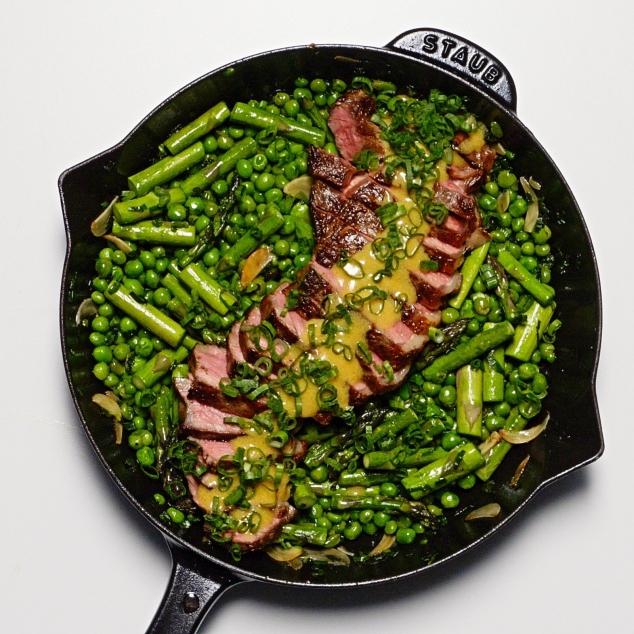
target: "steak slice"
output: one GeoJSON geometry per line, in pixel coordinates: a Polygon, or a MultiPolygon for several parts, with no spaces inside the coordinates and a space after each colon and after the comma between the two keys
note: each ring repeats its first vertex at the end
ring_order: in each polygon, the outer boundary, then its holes
{"type": "Polygon", "coordinates": [[[461,274],[456,272],[452,275],[434,271],[422,271],[416,270],[410,272],[410,278],[417,292],[417,296],[420,303],[432,310],[436,310],[442,306],[444,297],[456,293],[459,289],[461,284],[462,278],[461,274]]]}
{"type": "Polygon", "coordinates": [[[393,390],[403,383],[407,376],[410,366],[407,365],[398,371],[395,371],[392,380],[388,381],[382,371],[383,361],[375,352],[371,351],[372,359],[369,363],[357,353],[357,357],[363,369],[363,381],[368,387],[373,395],[379,395],[393,390]]]}
{"type": "Polygon", "coordinates": [[[389,361],[394,371],[398,371],[409,365],[414,357],[422,350],[428,338],[424,335],[414,333],[403,321],[399,321],[386,331],[380,331],[373,326],[367,333],[366,338],[369,349],[383,359],[389,361]]]}
{"type": "Polygon", "coordinates": [[[435,238],[452,246],[461,248],[464,244],[469,232],[468,224],[465,220],[455,215],[450,213],[445,221],[440,225],[432,223],[430,231],[428,235],[431,238],[435,238]]]}
{"type": "Polygon", "coordinates": [[[353,165],[344,159],[315,146],[308,146],[308,174],[314,178],[321,179],[340,189],[346,187],[357,171],[353,165]]]}
{"type": "Polygon", "coordinates": [[[441,312],[437,310],[433,311],[418,302],[404,307],[402,311],[402,321],[415,333],[421,335],[426,335],[431,327],[435,327],[439,325],[441,321],[441,312]]]}
{"type": "Polygon", "coordinates": [[[298,341],[307,328],[306,320],[295,310],[286,310],[287,297],[286,292],[289,287],[289,283],[283,283],[271,294],[264,299],[261,304],[261,313],[262,319],[267,319],[274,327],[280,338],[289,343],[294,343],[298,341]]]}
{"type": "Polygon", "coordinates": [[[372,179],[369,175],[364,173],[354,176],[350,183],[342,192],[350,199],[361,203],[373,211],[385,203],[390,202],[391,197],[387,189],[372,179]]]}
{"type": "Polygon", "coordinates": [[[380,218],[371,210],[363,204],[354,200],[349,200],[343,208],[341,217],[343,224],[353,227],[373,241],[383,228],[380,218]]]}
{"type": "Polygon", "coordinates": [[[189,440],[196,442],[200,448],[200,453],[202,460],[207,466],[214,467],[220,459],[227,455],[232,456],[236,453],[231,443],[227,441],[222,441],[201,439],[196,437],[189,437],[189,440]]]}
{"type": "Polygon", "coordinates": [[[445,181],[437,181],[434,186],[435,192],[433,202],[444,204],[449,211],[466,220],[470,231],[480,224],[478,211],[475,199],[470,195],[465,193],[455,181],[447,180],[445,181]]]}
{"type": "Polygon", "coordinates": [[[330,112],[328,120],[328,125],[334,134],[336,146],[345,160],[352,161],[359,152],[366,149],[376,151],[380,156],[384,155],[385,150],[380,138],[380,130],[378,126],[370,122],[370,118],[376,111],[375,100],[368,94],[360,89],[347,92],[337,100],[330,112]]]}
{"type": "Polygon", "coordinates": [[[242,430],[238,425],[225,423],[226,413],[213,407],[188,398],[188,394],[192,383],[191,378],[174,378],[174,386],[181,400],[179,404],[179,411],[182,428],[187,431],[198,433],[202,438],[221,439],[232,438],[243,434],[242,430]]]}
{"type": "Polygon", "coordinates": [[[281,533],[283,526],[292,520],[297,515],[297,510],[286,502],[278,502],[273,511],[273,518],[268,522],[262,524],[259,528],[256,533],[234,531],[232,535],[231,542],[238,544],[245,551],[253,551],[261,549],[278,538],[281,533]]]}
{"type": "Polygon", "coordinates": [[[324,303],[327,296],[333,293],[333,290],[329,283],[321,277],[314,268],[309,267],[298,288],[299,294],[295,311],[306,320],[325,317],[325,312],[324,303]]]}
{"type": "Polygon", "coordinates": [[[423,239],[423,246],[431,259],[439,263],[439,270],[444,273],[453,273],[459,267],[462,262],[464,250],[464,246],[457,247],[442,241],[436,237],[432,237],[428,235],[423,239]]]}

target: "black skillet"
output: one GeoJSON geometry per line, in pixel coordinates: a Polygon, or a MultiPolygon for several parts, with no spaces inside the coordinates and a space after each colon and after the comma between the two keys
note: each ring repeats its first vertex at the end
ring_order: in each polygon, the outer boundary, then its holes
{"type": "Polygon", "coordinates": [[[540,490],[562,476],[599,458],[604,449],[594,386],[601,332],[601,298],[595,257],[582,215],[563,177],[540,144],[515,116],[516,100],[515,84],[506,68],[492,55],[465,39],[434,29],[415,29],[396,38],[384,48],[333,45],[305,46],[278,50],[243,59],[204,76],[170,97],[151,113],[118,145],[62,173],[59,184],[68,242],[61,293],[61,331],[64,362],[73,399],[86,432],[101,461],[124,495],[165,537],[173,558],[173,571],[167,592],[148,632],[195,632],[212,604],[230,585],[252,580],[310,587],[346,587],[375,584],[428,571],[466,552],[501,528],[540,490]],[[359,75],[390,80],[400,87],[411,86],[421,95],[434,88],[468,97],[468,107],[485,122],[500,121],[505,133],[503,144],[516,152],[515,170],[542,183],[553,229],[551,245],[561,265],[553,276],[559,315],[565,323],[557,337],[558,360],[548,369],[550,392],[545,405],[552,415],[548,430],[526,449],[515,448],[497,473],[492,490],[462,496],[467,509],[497,500],[503,512],[494,520],[466,524],[463,511],[451,519],[442,540],[430,550],[413,546],[396,557],[372,563],[327,568],[317,577],[309,565],[295,572],[260,553],[245,556],[236,564],[224,548],[203,542],[202,528],[179,532],[157,520],[161,510],[152,499],[159,486],[138,472],[127,444],[115,445],[112,424],[91,401],[91,396],[103,388],[92,375],[93,361],[85,330],[74,325],[78,304],[89,294],[95,258],[103,243],[92,236],[88,228],[103,203],[126,186],[125,176],[138,171],[156,157],[156,147],[179,125],[190,121],[221,99],[231,104],[291,88],[297,76],[351,79],[359,75]],[[532,456],[518,486],[512,489],[508,483],[527,450],[532,456]]]}

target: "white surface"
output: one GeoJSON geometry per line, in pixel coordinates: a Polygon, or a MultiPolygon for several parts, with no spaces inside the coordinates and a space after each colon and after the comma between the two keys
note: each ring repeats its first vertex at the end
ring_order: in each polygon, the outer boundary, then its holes
{"type": "Polygon", "coordinates": [[[160,537],[135,513],[104,474],[85,439],[69,397],[61,361],[57,310],[65,241],[56,182],[60,172],[118,142],[150,110],[184,84],[225,63],[253,53],[294,44],[338,42],[383,45],[399,33],[417,26],[434,26],[460,34],[490,50],[508,66],[518,86],[520,117],[551,153],[575,193],[593,237],[601,272],[605,317],[598,390],[607,450],[602,460],[547,490],[518,521],[469,561],[440,571],[426,583],[415,580],[363,593],[312,593],[248,584],[229,591],[204,624],[202,632],[367,633],[418,631],[442,633],[629,632],[633,554],[631,530],[632,364],[634,341],[632,334],[631,242],[634,231],[631,186],[632,123],[631,18],[626,0],[576,3],[472,1],[306,2],[129,2],[29,1],[3,3],[0,27],[0,152],[2,239],[0,250],[0,347],[2,396],[0,403],[0,633],[143,633],[159,603],[169,574],[169,557],[160,537]]]}

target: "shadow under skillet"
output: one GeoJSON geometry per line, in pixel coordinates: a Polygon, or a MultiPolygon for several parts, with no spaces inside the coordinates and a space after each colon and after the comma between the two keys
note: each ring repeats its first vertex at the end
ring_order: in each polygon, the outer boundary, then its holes
{"type": "Polygon", "coordinates": [[[561,480],[554,482],[529,502],[533,512],[519,514],[497,532],[496,539],[488,539],[456,558],[419,576],[393,580],[383,584],[353,588],[339,588],[333,589],[296,587],[290,588],[273,584],[259,584],[256,596],[249,584],[239,584],[230,589],[225,595],[228,601],[245,598],[281,608],[287,607],[290,595],[293,600],[293,607],[304,610],[327,611],[349,610],[351,604],[357,607],[391,603],[423,593],[432,588],[436,590],[452,584],[457,579],[475,569],[486,559],[502,550],[532,523],[539,521],[543,513],[547,513],[552,506],[557,505],[570,498],[587,495],[590,487],[590,476],[587,469],[576,471],[561,480]]]}

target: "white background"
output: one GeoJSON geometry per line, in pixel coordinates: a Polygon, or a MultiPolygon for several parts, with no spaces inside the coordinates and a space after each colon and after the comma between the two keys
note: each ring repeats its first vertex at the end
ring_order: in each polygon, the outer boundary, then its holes
{"type": "Polygon", "coordinates": [[[313,42],[382,45],[409,28],[431,26],[455,32],[485,47],[507,64],[518,86],[520,117],[549,151],[575,193],[594,240],[603,284],[604,332],[598,391],[607,450],[600,461],[544,491],[517,521],[473,557],[438,572],[427,581],[415,579],[365,592],[308,592],[247,583],[227,592],[204,624],[202,632],[365,633],[419,631],[439,633],[630,632],[633,554],[631,499],[633,428],[632,412],[634,340],[632,333],[632,197],[633,131],[632,20],[626,0],[559,2],[462,1],[432,2],[398,0],[355,2],[323,0],[283,2],[53,1],[3,2],[0,17],[0,523],[0,632],[15,633],[143,633],[160,601],[170,571],[169,556],[160,536],[141,519],[110,482],[92,453],[71,403],[62,366],[57,315],[65,241],[56,178],[65,169],[113,145],[162,100],[193,79],[237,58],[269,49],[313,42]]]}

